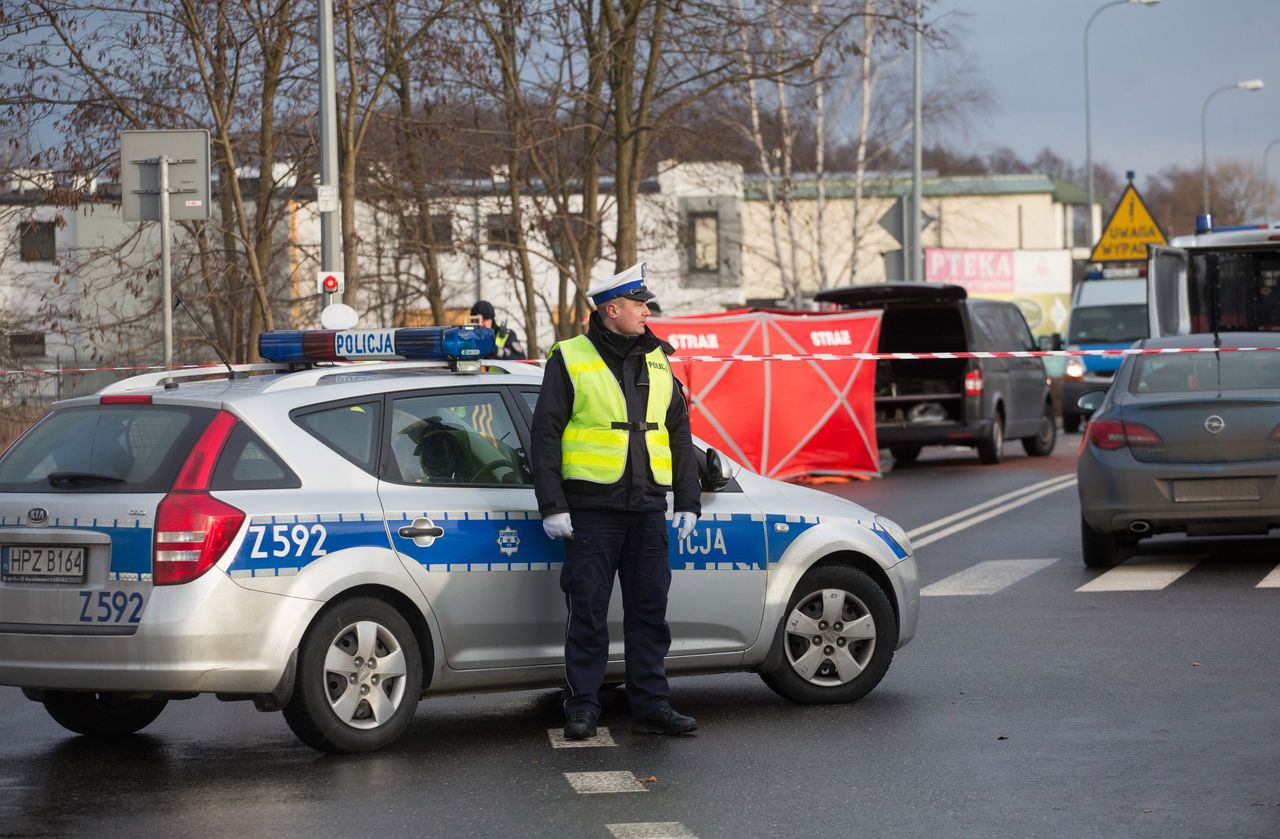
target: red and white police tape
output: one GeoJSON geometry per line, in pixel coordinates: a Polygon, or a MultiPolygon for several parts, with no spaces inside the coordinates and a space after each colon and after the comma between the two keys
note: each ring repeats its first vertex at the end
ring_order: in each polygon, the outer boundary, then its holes
{"type": "MultiPolygon", "coordinates": [[[[720,362],[739,361],[768,361],[927,360],[950,359],[1037,358],[1063,358],[1068,357],[1150,355],[1195,353],[1280,351],[1280,346],[1259,346],[1255,347],[1140,348],[1040,351],[992,351],[913,353],[874,353],[870,352],[797,354],[793,353],[778,353],[761,355],[739,354],[724,356],[698,355],[678,355],[670,357],[672,361],[720,362]]],[[[225,366],[219,362],[168,366],[156,365],[0,370],[0,375],[21,375],[80,374],[94,372],[136,372],[209,368],[221,370],[225,366]]],[[[546,359],[532,359],[532,363],[542,363],[546,359]]]]}

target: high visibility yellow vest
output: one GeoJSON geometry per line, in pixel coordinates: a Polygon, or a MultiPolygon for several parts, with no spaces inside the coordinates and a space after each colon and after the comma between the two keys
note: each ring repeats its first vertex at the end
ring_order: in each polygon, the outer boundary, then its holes
{"type": "MultiPolygon", "coordinates": [[[[580,335],[552,346],[551,352],[560,351],[574,389],[573,411],[562,437],[561,477],[604,484],[613,484],[623,476],[632,426],[628,423],[626,403],[621,387],[587,336],[580,335]]],[[[656,483],[663,486],[672,485],[672,458],[665,418],[673,394],[673,377],[665,354],[660,347],[647,354],[644,360],[649,369],[649,391],[644,424],[649,466],[656,483]]]]}

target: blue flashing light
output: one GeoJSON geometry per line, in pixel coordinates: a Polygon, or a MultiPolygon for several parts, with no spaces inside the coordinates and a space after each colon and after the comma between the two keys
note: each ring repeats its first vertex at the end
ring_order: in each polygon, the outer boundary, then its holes
{"type": "Polygon", "coordinates": [[[372,330],[287,330],[267,332],[259,335],[258,345],[259,355],[270,361],[278,363],[306,363],[323,361],[388,360],[426,360],[449,361],[478,360],[494,352],[495,342],[493,330],[482,326],[467,325],[442,327],[420,327],[372,330]]]}

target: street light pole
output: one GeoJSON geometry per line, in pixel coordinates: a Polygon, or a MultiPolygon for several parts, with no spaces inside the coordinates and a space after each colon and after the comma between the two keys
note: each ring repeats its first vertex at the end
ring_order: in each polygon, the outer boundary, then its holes
{"type": "Polygon", "coordinates": [[[1093,209],[1095,199],[1091,145],[1091,119],[1089,69],[1089,49],[1088,42],[1089,32],[1095,18],[1105,9],[1119,5],[1136,5],[1151,6],[1156,5],[1162,0],[1111,0],[1096,9],[1087,21],[1084,31],[1084,83],[1085,105],[1087,201],[1086,220],[1086,234],[1088,247],[1094,246],[1093,209]]]}
{"type": "Polygon", "coordinates": [[[1210,209],[1207,151],[1207,108],[1214,97],[1221,93],[1236,89],[1250,91],[1262,90],[1264,83],[1259,79],[1250,79],[1223,86],[1212,91],[1206,98],[1202,106],[1201,123],[1202,169],[1203,215],[1197,218],[1196,233],[1212,231],[1212,219],[1210,209]]]}

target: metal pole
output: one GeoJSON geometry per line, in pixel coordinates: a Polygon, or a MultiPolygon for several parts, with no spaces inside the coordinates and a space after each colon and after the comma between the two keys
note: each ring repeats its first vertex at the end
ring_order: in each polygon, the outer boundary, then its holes
{"type": "Polygon", "coordinates": [[[163,363],[167,371],[173,367],[172,281],[171,274],[169,181],[169,157],[162,155],[157,158],[159,170],[159,189],[162,277],[163,338],[164,350],[163,363]]]}
{"type": "Polygon", "coordinates": [[[921,0],[916,0],[915,9],[914,48],[913,157],[910,250],[910,267],[906,273],[911,281],[923,282],[923,250],[921,246],[922,226],[922,140],[921,123],[922,79],[922,57],[921,0]]]}
{"type": "Polygon", "coordinates": [[[1091,143],[1091,121],[1088,38],[1090,29],[1096,17],[1105,9],[1121,3],[1126,0],[1115,0],[1115,2],[1106,3],[1095,10],[1088,20],[1084,32],[1084,88],[1085,110],[1087,204],[1086,217],[1086,234],[1087,244],[1091,249],[1094,244],[1093,209],[1095,200],[1091,143]]]}
{"type": "MultiPolygon", "coordinates": [[[[1264,150],[1263,159],[1263,173],[1264,179],[1269,179],[1268,164],[1268,157],[1272,148],[1280,144],[1280,138],[1276,138],[1271,141],[1264,150]]],[[[1268,212],[1265,208],[1263,212],[1268,212]]]]}
{"type": "MultiPolygon", "coordinates": [[[[334,28],[332,0],[319,0],[318,46],[319,50],[319,88],[321,189],[333,195],[331,209],[320,211],[321,229],[321,242],[320,267],[322,271],[336,271],[342,269],[342,257],[337,195],[338,173],[337,125],[336,110],[336,68],[334,54],[334,28]]],[[[331,294],[324,292],[322,305],[329,306],[331,294]]]]}

